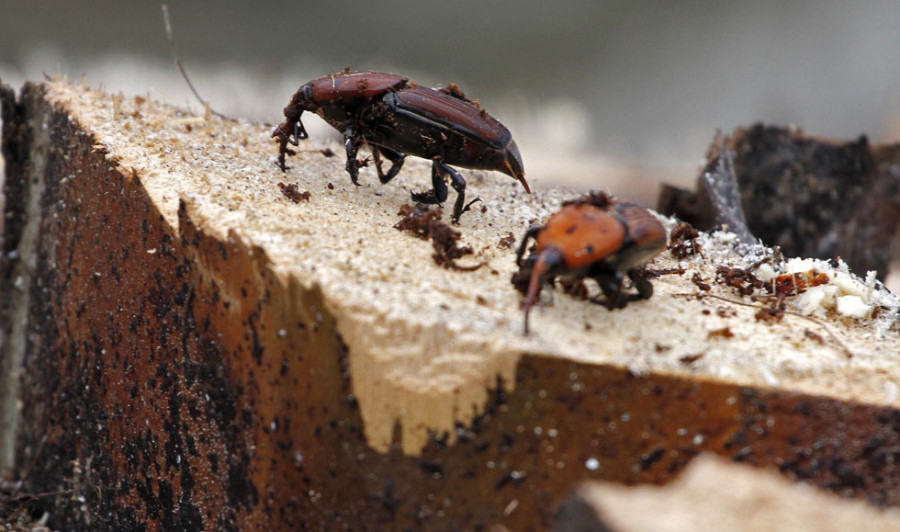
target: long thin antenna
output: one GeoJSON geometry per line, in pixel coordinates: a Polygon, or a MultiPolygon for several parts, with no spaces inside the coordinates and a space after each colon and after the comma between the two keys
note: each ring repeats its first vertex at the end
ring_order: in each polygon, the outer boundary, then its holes
{"type": "Polygon", "coordinates": [[[189,77],[179,57],[174,38],[167,5],[162,3],[162,8],[167,38],[170,47],[177,66],[184,79],[195,97],[204,107],[207,114],[212,114],[229,121],[237,121],[234,119],[224,115],[212,109],[207,101],[202,98],[194,86],[189,77]]]}

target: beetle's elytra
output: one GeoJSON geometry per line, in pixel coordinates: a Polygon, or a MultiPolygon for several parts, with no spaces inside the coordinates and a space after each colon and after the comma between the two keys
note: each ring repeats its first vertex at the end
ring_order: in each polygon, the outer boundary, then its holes
{"type": "Polygon", "coordinates": [[[529,314],[545,283],[552,282],[555,278],[572,279],[592,278],[597,282],[606,299],[591,299],[596,303],[601,303],[611,309],[624,307],[629,301],[648,298],[652,295],[653,289],[649,281],[642,276],[637,268],[652,259],[663,250],[666,244],[666,233],[664,227],[648,210],[636,205],[619,201],[603,193],[592,193],[582,198],[564,203],[562,208],[550,217],[543,226],[533,226],[526,233],[517,251],[517,263],[528,281],[524,304],[524,330],[527,335],[529,328],[529,314]],[[632,281],[638,294],[625,294],[623,290],[623,271],[632,281]],[[526,260],[522,259],[530,239],[535,239],[536,249],[526,260]]]}
{"type": "Polygon", "coordinates": [[[298,140],[308,138],[300,118],[304,111],[315,113],[344,135],[347,155],[346,169],[353,183],[358,185],[358,170],[363,163],[357,159],[357,152],[364,143],[370,145],[380,182],[387,183],[400,171],[406,154],[431,160],[433,190],[411,194],[416,202],[436,204],[445,202],[449,193],[444,177],[449,175],[451,186],[458,192],[453,212],[454,223],[469,208],[465,203],[465,181],[451,165],[467,168],[499,171],[519,180],[530,194],[520,153],[508,129],[466,97],[455,85],[439,90],[417,86],[404,77],[386,73],[345,71],[313,80],[301,86],[284,109],[285,121],[276,127],[271,135],[279,141],[279,164],[284,171],[286,155],[296,154],[286,144],[298,145],[298,140]],[[380,165],[382,156],[391,162],[391,168],[385,173],[380,165]]]}

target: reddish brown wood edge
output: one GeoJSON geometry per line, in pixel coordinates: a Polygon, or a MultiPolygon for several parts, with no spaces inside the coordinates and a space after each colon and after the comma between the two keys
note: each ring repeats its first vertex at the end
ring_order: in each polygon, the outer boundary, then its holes
{"type": "MultiPolygon", "coordinates": [[[[501,382],[487,411],[471,427],[459,427],[456,445],[435,434],[420,457],[403,456],[396,445],[387,455],[373,452],[366,444],[346,365],[347,353],[317,288],[306,290],[294,282],[284,287],[268,269],[265,250],[207,236],[181,204],[177,231],[164,222],[135,175],[94,148],[95,141],[60,111],[43,104],[41,91],[34,87],[22,96],[35,124],[47,119],[49,138],[43,175],[10,175],[13,190],[27,196],[29,180],[44,179],[39,224],[38,268],[31,283],[24,371],[19,390],[22,406],[15,460],[29,492],[65,491],[46,502],[56,529],[174,530],[301,529],[316,530],[447,529],[486,530],[498,522],[513,530],[542,530],[551,527],[554,510],[576,484],[584,479],[609,479],[630,483],[667,481],[701,450],[769,468],[849,496],[865,497],[882,505],[899,503],[900,414],[895,410],[773,390],[750,389],[703,380],[654,375],[636,376],[622,369],[525,356],[517,368],[515,390],[501,382]]],[[[22,198],[6,203],[14,211],[22,198]]]]}

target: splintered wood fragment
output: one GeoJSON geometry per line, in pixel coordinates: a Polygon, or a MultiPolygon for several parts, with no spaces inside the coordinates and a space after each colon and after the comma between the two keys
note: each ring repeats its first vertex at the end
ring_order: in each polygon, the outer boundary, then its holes
{"type": "Polygon", "coordinates": [[[703,230],[727,230],[737,235],[744,243],[751,244],[757,240],[748,228],[742,207],[739,183],[735,170],[733,156],[725,138],[718,136],[709,151],[707,164],[697,180],[697,191],[693,192],[669,185],[663,185],[658,202],[660,212],[673,214],[703,230]]]}
{"type": "Polygon", "coordinates": [[[3,380],[4,464],[23,474],[25,493],[65,493],[48,502],[56,529],[467,529],[548,529],[558,504],[581,480],[600,479],[630,483],[666,483],[701,451],[736,459],[848,495],[888,504],[900,503],[899,431],[897,300],[873,279],[862,280],[833,265],[801,265],[827,273],[830,281],[797,294],[770,294],[754,283],[741,295],[717,272],[720,267],[764,281],[789,272],[763,247],[742,245],[731,233],[700,234],[675,257],[668,250],[648,265],[655,291],[653,297],[612,312],[556,287],[552,304],[532,311],[532,334],[524,336],[520,297],[510,281],[516,270],[514,240],[577,194],[560,189],[524,194],[517,182],[499,174],[466,172],[470,193],[484,200],[456,226],[459,249],[472,248],[452,269],[436,262],[434,243],[394,228],[412,192],[428,188],[429,164],[412,158],[393,182],[381,186],[373,168],[362,168],[359,188],[346,177],[340,146],[304,140],[285,175],[276,164],[277,149],[264,126],[205,117],[150,100],[123,98],[59,81],[27,85],[17,100],[4,89],[5,194],[0,317],[3,380]],[[759,305],[810,314],[840,338],[853,357],[810,321],[788,314],[777,320],[756,319],[759,305]],[[754,305],[733,304],[714,297],[680,297],[697,292],[754,305]],[[304,194],[296,203],[278,184],[304,194]]]}
{"type": "Polygon", "coordinates": [[[797,532],[840,532],[850,530],[865,530],[871,532],[884,532],[900,530],[900,510],[893,508],[880,510],[862,501],[843,500],[832,494],[816,492],[788,482],[773,473],[756,470],[705,454],[692,462],[682,477],[664,487],[653,486],[627,487],[607,482],[589,482],[580,486],[559,510],[553,532],[609,531],[614,532],[637,532],[651,530],[670,532],[712,532],[726,530],[733,532],[762,532],[779,530],[797,532]]]}

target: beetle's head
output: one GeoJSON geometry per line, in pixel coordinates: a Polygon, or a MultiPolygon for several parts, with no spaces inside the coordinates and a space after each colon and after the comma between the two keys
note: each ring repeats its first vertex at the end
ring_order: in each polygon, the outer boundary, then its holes
{"type": "MultiPolygon", "coordinates": [[[[557,273],[564,269],[566,265],[562,251],[553,246],[548,246],[539,253],[533,263],[528,288],[523,306],[524,312],[524,333],[527,335],[529,331],[529,312],[536,302],[543,286],[546,282],[556,276],[557,273]]],[[[526,261],[526,266],[531,260],[526,261]]]]}
{"type": "Polygon", "coordinates": [[[293,96],[290,102],[283,110],[285,121],[275,127],[272,133],[271,137],[277,137],[282,147],[282,151],[286,150],[286,144],[290,143],[295,146],[298,145],[298,141],[309,137],[301,121],[301,116],[304,111],[316,112],[317,107],[312,100],[312,89],[308,84],[301,87],[293,96]]]}
{"type": "Polygon", "coordinates": [[[531,193],[530,188],[525,178],[524,168],[521,156],[518,148],[514,140],[510,139],[508,146],[501,152],[502,158],[499,165],[500,171],[509,175],[520,182],[524,187],[527,193],[531,193]]]}
{"type": "Polygon", "coordinates": [[[520,152],[515,142],[510,138],[508,143],[505,147],[499,148],[495,147],[485,148],[480,144],[476,144],[478,153],[475,159],[479,164],[478,168],[483,168],[498,171],[512,177],[521,183],[529,194],[531,193],[530,188],[525,178],[524,168],[520,152]]]}

